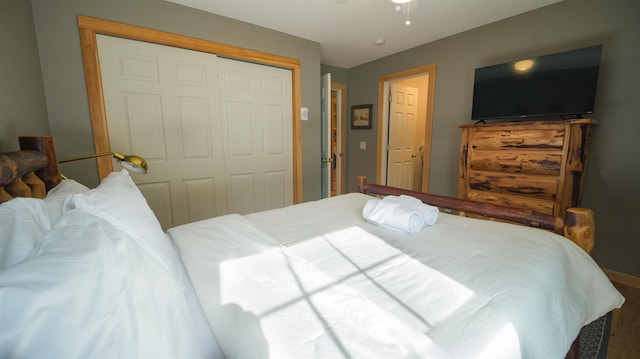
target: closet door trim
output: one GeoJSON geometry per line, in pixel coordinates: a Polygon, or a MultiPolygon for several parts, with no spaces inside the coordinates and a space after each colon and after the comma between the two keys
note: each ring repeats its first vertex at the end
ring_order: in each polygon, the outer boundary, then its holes
{"type": "MultiPolygon", "coordinates": [[[[92,126],[96,153],[111,152],[107,126],[106,117],[100,72],[96,34],[103,34],[205,52],[234,59],[284,68],[292,71],[292,108],[293,164],[293,188],[294,203],[302,203],[302,138],[300,118],[301,94],[300,84],[301,78],[299,60],[194,38],[190,37],[102,19],[78,15],[78,23],[92,126]]],[[[113,170],[111,159],[107,157],[97,158],[99,175],[101,179],[105,177],[113,170]]]]}

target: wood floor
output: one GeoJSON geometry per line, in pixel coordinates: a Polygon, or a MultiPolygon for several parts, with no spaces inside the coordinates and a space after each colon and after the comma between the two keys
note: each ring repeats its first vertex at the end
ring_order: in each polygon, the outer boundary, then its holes
{"type": "Polygon", "coordinates": [[[607,359],[627,359],[640,358],[640,288],[638,288],[615,282],[613,282],[614,285],[625,298],[625,302],[621,308],[614,310],[613,314],[611,330],[607,354],[607,359]]]}

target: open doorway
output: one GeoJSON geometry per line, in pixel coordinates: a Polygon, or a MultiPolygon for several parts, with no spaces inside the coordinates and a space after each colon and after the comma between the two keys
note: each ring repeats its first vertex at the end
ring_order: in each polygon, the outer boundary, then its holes
{"type": "Polygon", "coordinates": [[[335,196],[344,193],[345,184],[344,151],[346,144],[346,139],[344,135],[346,132],[345,122],[346,90],[346,86],[342,84],[331,81],[331,73],[322,75],[321,104],[321,172],[322,176],[321,197],[323,198],[335,196]]]}
{"type": "Polygon", "coordinates": [[[383,76],[379,80],[378,117],[379,125],[378,130],[377,183],[425,192],[428,192],[429,182],[432,125],[435,82],[435,63],[418,67],[383,76]]]}
{"type": "Polygon", "coordinates": [[[345,185],[345,158],[344,150],[346,147],[346,122],[346,85],[334,82],[331,82],[331,106],[332,110],[331,115],[332,139],[332,150],[333,166],[331,196],[339,195],[344,193],[345,185]]]}

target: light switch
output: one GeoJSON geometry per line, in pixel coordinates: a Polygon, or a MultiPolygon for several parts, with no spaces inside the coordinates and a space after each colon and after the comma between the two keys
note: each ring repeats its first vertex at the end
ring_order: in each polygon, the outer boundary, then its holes
{"type": "Polygon", "coordinates": [[[302,107],[301,110],[301,120],[306,121],[308,120],[308,108],[304,107],[302,107]]]}
{"type": "Polygon", "coordinates": [[[367,145],[366,141],[361,141],[360,144],[360,149],[362,150],[366,150],[366,143],[367,145]]]}

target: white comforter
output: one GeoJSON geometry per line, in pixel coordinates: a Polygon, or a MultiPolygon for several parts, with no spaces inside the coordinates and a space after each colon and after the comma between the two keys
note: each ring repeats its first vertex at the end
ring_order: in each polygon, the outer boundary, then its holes
{"type": "Polygon", "coordinates": [[[416,234],[402,234],[365,222],[360,214],[369,197],[358,193],[245,216],[255,227],[238,216],[221,217],[175,228],[169,231],[178,249],[221,347],[229,357],[271,357],[275,358],[326,357],[395,357],[520,358],[563,358],[582,326],[622,304],[623,299],[591,258],[570,241],[550,233],[523,227],[441,214],[437,224],[416,234]],[[287,247],[277,246],[274,240],[287,247]]]}

